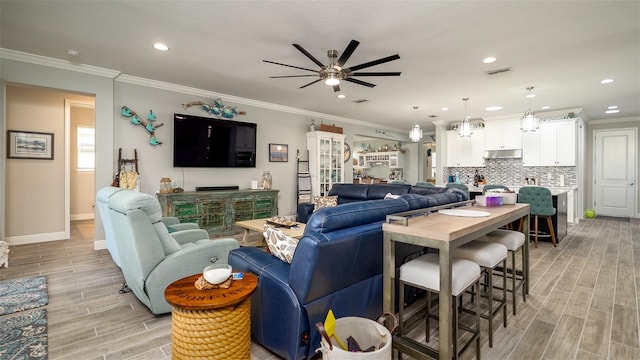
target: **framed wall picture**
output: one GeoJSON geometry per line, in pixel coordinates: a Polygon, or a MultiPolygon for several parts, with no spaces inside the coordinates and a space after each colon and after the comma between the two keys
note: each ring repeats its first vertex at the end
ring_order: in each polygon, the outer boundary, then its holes
{"type": "Polygon", "coordinates": [[[269,161],[272,162],[288,162],[288,145],[284,144],[269,144],[269,161]]]}
{"type": "Polygon", "coordinates": [[[54,133],[46,133],[23,131],[7,130],[7,158],[22,159],[36,159],[53,160],[54,133]]]}

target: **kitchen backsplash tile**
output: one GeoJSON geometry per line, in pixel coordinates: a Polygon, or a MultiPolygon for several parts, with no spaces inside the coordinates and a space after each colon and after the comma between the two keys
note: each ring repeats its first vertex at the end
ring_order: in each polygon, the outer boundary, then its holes
{"type": "Polygon", "coordinates": [[[484,176],[487,184],[522,185],[526,184],[525,179],[530,178],[535,178],[538,185],[552,187],[567,186],[565,187],[577,186],[577,172],[575,166],[561,167],[522,167],[522,159],[486,159],[484,168],[474,167],[460,167],[444,168],[444,173],[443,182],[446,183],[450,175],[454,176],[458,173],[463,183],[472,183],[474,175],[476,170],[484,176]],[[564,185],[561,184],[561,175],[564,175],[564,185]]]}

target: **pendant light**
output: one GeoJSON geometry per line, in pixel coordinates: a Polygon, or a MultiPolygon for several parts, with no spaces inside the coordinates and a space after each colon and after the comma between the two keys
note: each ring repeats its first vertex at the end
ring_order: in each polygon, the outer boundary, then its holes
{"type": "Polygon", "coordinates": [[[535,95],[531,93],[534,88],[535,87],[531,86],[525,89],[530,93],[526,96],[529,98],[529,108],[524,114],[521,119],[521,130],[524,132],[535,132],[539,127],[539,118],[537,118],[531,109],[531,100],[535,95]]]}
{"type": "MultiPolygon", "coordinates": [[[[419,124],[416,123],[412,128],[409,133],[409,137],[412,142],[419,142],[422,138],[423,136],[422,131],[419,125],[419,124]]],[[[418,110],[418,106],[413,106],[413,109],[417,111],[418,110]]]]}
{"type": "Polygon", "coordinates": [[[464,116],[460,126],[458,134],[462,137],[469,137],[473,134],[473,130],[471,125],[469,121],[469,117],[467,115],[467,102],[470,98],[465,98],[461,99],[465,102],[465,107],[464,116]]]}

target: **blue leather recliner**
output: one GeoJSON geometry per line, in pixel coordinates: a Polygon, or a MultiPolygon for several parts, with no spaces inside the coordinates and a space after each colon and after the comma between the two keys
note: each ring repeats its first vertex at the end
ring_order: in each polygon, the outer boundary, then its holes
{"type": "MultiPolygon", "coordinates": [[[[259,278],[259,286],[252,295],[251,329],[253,340],[285,359],[303,359],[311,357],[320,345],[320,337],[315,328],[316,323],[324,320],[328,310],[332,309],[337,317],[356,316],[374,319],[382,314],[383,235],[382,227],[387,215],[405,211],[456,202],[464,200],[461,193],[452,190],[426,196],[411,194],[401,195],[398,199],[358,201],[318,210],[308,220],[304,235],[299,242],[290,265],[259,248],[243,247],[230,251],[229,262],[235,270],[255,273],[259,278]]],[[[410,255],[422,250],[422,248],[406,244],[398,244],[395,255],[398,266],[410,255]]]]}

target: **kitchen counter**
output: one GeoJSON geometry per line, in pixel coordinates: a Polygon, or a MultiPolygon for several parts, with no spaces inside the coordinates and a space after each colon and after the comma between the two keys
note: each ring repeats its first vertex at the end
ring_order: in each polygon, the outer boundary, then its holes
{"type": "MultiPolygon", "coordinates": [[[[561,194],[570,192],[571,191],[577,190],[577,187],[550,187],[544,186],[547,188],[551,191],[552,195],[557,195],[561,194]]],[[[473,186],[469,186],[469,189],[470,193],[478,193],[482,194],[483,188],[484,186],[481,185],[476,187],[473,186]]],[[[525,185],[506,185],[509,189],[514,191],[516,192],[522,187],[527,186],[525,185]]]]}

